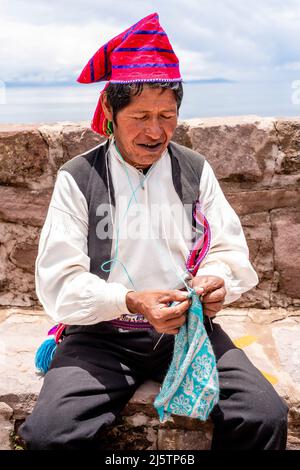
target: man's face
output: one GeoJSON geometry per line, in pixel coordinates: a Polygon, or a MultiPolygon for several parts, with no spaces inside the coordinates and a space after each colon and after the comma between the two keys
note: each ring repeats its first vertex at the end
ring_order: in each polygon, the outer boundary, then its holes
{"type": "Polygon", "coordinates": [[[142,168],[149,166],[160,158],[163,152],[167,147],[171,139],[177,125],[177,105],[174,93],[171,89],[155,88],[150,88],[145,86],[141,94],[137,96],[132,96],[130,104],[117,113],[116,120],[114,127],[114,134],[118,148],[124,159],[133,164],[142,168]]]}

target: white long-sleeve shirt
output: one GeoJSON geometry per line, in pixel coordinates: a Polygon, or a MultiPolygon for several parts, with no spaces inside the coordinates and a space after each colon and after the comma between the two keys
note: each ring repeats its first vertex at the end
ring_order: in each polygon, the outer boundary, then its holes
{"type": "MultiPolygon", "coordinates": [[[[88,211],[87,202],[72,176],[65,170],[59,170],[45,222],[41,232],[35,270],[37,295],[46,312],[54,321],[68,324],[87,325],[118,318],[124,314],[129,314],[125,299],[128,290],[172,289],[184,286],[181,280],[189,251],[192,246],[192,228],[172,181],[171,160],[167,150],[145,175],[122,160],[112,143],[109,161],[115,195],[114,234],[111,257],[117,257],[107,281],[90,272],[90,261],[87,248],[88,226],[88,211]]],[[[224,279],[226,291],[225,304],[231,303],[258,283],[258,277],[249,260],[249,252],[239,218],[227,201],[209,163],[205,160],[200,185],[200,201],[211,230],[211,244],[208,254],[202,262],[197,275],[215,275],[224,279]]]]}

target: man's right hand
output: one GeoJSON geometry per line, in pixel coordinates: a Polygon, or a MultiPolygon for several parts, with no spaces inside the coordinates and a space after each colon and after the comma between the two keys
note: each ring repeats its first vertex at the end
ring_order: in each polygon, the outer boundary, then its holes
{"type": "Polygon", "coordinates": [[[191,303],[191,302],[186,291],[176,290],[159,290],[157,291],[131,291],[126,294],[126,302],[128,310],[132,313],[137,313],[142,314],[155,329],[158,333],[175,334],[179,333],[179,328],[186,322],[186,313],[191,303]],[[173,302],[180,302],[179,304],[172,307],[168,305],[173,302]]]}

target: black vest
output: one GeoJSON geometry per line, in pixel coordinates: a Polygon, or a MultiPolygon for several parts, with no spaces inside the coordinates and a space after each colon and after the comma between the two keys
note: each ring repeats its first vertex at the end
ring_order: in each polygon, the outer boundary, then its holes
{"type": "MultiPolygon", "coordinates": [[[[59,171],[65,170],[71,174],[87,202],[88,210],[88,255],[90,259],[90,272],[107,281],[109,273],[101,270],[100,268],[103,263],[111,258],[112,240],[112,223],[107,228],[107,237],[101,240],[97,235],[97,225],[106,214],[99,214],[99,205],[109,205],[109,200],[114,207],[115,205],[115,195],[111,176],[108,165],[104,161],[109,158],[108,147],[109,149],[109,141],[108,140],[98,146],[84,153],[73,158],[61,166],[59,171]],[[108,188],[110,188],[110,199],[109,196],[108,188]]],[[[188,148],[170,141],[168,149],[171,158],[172,178],[174,187],[187,212],[188,219],[194,227],[195,224],[192,215],[193,206],[199,197],[199,189],[201,176],[205,159],[202,155],[188,148]]]]}

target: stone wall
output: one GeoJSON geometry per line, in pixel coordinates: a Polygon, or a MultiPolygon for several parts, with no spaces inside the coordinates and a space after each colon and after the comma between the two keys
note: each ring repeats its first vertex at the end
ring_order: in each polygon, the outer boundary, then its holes
{"type": "MultiPolygon", "coordinates": [[[[300,306],[300,252],[299,248],[300,226],[300,118],[290,119],[261,118],[255,116],[231,118],[213,118],[180,122],[173,139],[204,154],[212,166],[227,198],[238,214],[242,223],[250,251],[250,258],[259,275],[259,285],[230,306],[261,308],[283,307],[291,311],[300,306]]],[[[33,307],[39,305],[34,288],[34,267],[40,230],[43,224],[58,169],[67,160],[98,144],[102,139],[89,129],[88,123],[60,123],[52,125],[0,125],[0,259],[1,264],[0,279],[0,306],[33,307]]]]}

